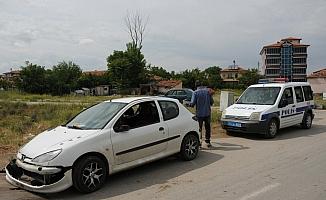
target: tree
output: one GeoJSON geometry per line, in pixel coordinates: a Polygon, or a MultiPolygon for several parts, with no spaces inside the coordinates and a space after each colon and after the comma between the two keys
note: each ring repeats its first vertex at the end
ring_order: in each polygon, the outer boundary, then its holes
{"type": "Polygon", "coordinates": [[[210,67],[204,70],[204,76],[207,82],[207,85],[213,88],[221,88],[223,83],[222,79],[220,75],[221,68],[216,66],[212,66],[214,67],[210,67]]]}
{"type": "Polygon", "coordinates": [[[148,71],[149,69],[148,73],[151,75],[155,75],[160,77],[164,79],[170,79],[172,77],[170,73],[163,68],[162,67],[152,66],[154,67],[150,66],[147,68],[149,68],[148,71]]]}
{"type": "Polygon", "coordinates": [[[141,50],[145,31],[148,19],[145,23],[139,13],[133,14],[128,13],[126,17],[125,18],[125,24],[127,28],[129,34],[131,38],[132,42],[131,44],[134,45],[135,48],[139,48],[139,50],[141,50]]]}
{"type": "Polygon", "coordinates": [[[131,88],[139,87],[139,84],[142,83],[147,82],[146,71],[146,61],[143,54],[141,53],[140,48],[135,47],[132,43],[127,43],[127,51],[114,51],[107,59],[108,71],[112,81],[113,85],[117,87],[120,91],[124,89],[131,88]]]}
{"type": "Polygon", "coordinates": [[[254,68],[252,69],[248,69],[239,79],[239,83],[240,87],[245,88],[246,88],[251,85],[254,84],[258,83],[258,80],[262,78],[263,78],[263,76],[259,74],[259,73],[258,69],[254,68]]]}
{"type": "Polygon", "coordinates": [[[20,89],[26,92],[33,93],[42,94],[46,93],[47,89],[46,87],[48,80],[47,81],[46,71],[44,67],[34,64],[27,62],[26,61],[27,66],[25,67],[21,67],[20,81],[19,79],[17,84],[20,89]]]}
{"type": "Polygon", "coordinates": [[[78,88],[86,87],[87,88],[92,88],[99,85],[109,85],[110,83],[110,79],[108,75],[108,73],[104,74],[106,75],[98,76],[94,76],[90,74],[88,75],[84,75],[84,74],[79,78],[77,82],[78,84],[78,88]]]}
{"type": "Polygon", "coordinates": [[[51,78],[52,87],[51,93],[55,95],[59,95],[68,94],[77,88],[77,82],[80,77],[82,73],[82,72],[79,66],[71,61],[67,62],[63,61],[58,63],[58,64],[59,65],[53,66],[51,78]]]}
{"type": "Polygon", "coordinates": [[[196,68],[191,70],[186,70],[180,73],[175,76],[176,78],[182,80],[184,88],[185,87],[195,89],[196,80],[197,81],[204,82],[205,80],[204,73],[202,73],[200,69],[196,68]]]}

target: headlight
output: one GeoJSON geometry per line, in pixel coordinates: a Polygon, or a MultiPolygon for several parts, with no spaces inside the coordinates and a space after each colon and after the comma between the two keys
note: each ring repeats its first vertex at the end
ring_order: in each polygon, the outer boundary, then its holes
{"type": "Polygon", "coordinates": [[[255,121],[259,121],[260,119],[261,112],[253,112],[250,116],[249,120],[255,121]]]}
{"type": "Polygon", "coordinates": [[[56,157],[60,154],[62,150],[60,149],[52,151],[51,151],[40,155],[36,157],[33,160],[32,158],[32,162],[41,163],[47,162],[50,161],[56,157]]]}
{"type": "Polygon", "coordinates": [[[221,118],[224,119],[225,119],[226,111],[224,110],[221,115],[221,118]]]}

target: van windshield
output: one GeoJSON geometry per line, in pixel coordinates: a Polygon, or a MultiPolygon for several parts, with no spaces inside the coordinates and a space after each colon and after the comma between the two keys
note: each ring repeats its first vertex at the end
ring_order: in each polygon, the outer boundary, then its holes
{"type": "Polygon", "coordinates": [[[244,92],[236,103],[237,104],[245,104],[264,105],[274,105],[279,93],[281,88],[279,87],[251,87],[244,91],[244,92]]]}

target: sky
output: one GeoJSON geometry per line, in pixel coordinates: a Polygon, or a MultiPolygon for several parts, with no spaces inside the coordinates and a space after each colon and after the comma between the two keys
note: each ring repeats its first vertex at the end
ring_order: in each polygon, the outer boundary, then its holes
{"type": "Polygon", "coordinates": [[[147,23],[144,38],[142,51],[148,64],[162,67],[169,71],[180,71],[196,68],[203,69],[212,66],[228,67],[235,60],[236,64],[248,68],[257,67],[261,59],[259,53],[263,46],[274,43],[285,37],[297,37],[302,38],[302,43],[311,45],[308,49],[308,73],[326,67],[326,0],[186,0],[73,0],[0,0],[0,73],[18,69],[28,61],[49,68],[61,61],[72,61],[79,65],[83,71],[92,70],[107,70],[106,58],[116,50],[125,50],[127,42],[131,41],[124,20],[128,13],[139,13],[147,23]]]}

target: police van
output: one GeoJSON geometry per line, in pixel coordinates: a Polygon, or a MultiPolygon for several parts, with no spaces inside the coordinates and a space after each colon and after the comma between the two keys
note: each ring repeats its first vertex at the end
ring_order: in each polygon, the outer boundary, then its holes
{"type": "Polygon", "coordinates": [[[302,128],[309,129],[312,125],[312,121],[314,117],[313,107],[314,109],[313,92],[308,82],[289,82],[287,83],[272,83],[252,85],[246,89],[235,103],[224,110],[221,117],[221,122],[222,128],[229,132],[257,133],[262,134],[267,138],[274,138],[279,129],[300,124],[302,128]]]}

